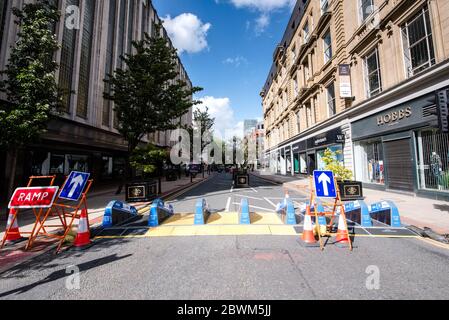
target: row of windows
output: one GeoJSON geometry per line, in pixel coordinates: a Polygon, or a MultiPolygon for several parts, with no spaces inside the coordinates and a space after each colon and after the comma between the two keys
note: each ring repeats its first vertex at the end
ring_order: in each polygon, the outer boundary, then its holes
{"type": "Polygon", "coordinates": [[[4,31],[5,26],[6,14],[7,10],[8,2],[7,0],[0,0],[0,51],[1,51],[3,43],[4,31]]]}

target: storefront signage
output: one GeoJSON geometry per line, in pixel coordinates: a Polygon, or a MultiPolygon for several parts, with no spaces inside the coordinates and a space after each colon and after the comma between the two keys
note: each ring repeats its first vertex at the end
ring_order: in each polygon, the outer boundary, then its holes
{"type": "Polygon", "coordinates": [[[352,136],[355,140],[387,134],[401,131],[416,127],[418,125],[431,125],[437,121],[437,116],[430,114],[424,115],[424,108],[432,106],[432,99],[434,100],[435,94],[431,93],[414,100],[412,100],[402,105],[396,106],[385,111],[373,115],[352,123],[352,136]]]}
{"type": "Polygon", "coordinates": [[[392,124],[396,123],[398,121],[409,118],[412,114],[412,110],[410,106],[405,108],[389,112],[385,114],[381,115],[377,117],[377,125],[380,126],[392,124]]]}
{"type": "Polygon", "coordinates": [[[307,145],[308,149],[312,149],[315,148],[332,144],[341,144],[345,142],[345,136],[342,132],[341,129],[335,129],[322,134],[318,135],[315,137],[308,140],[307,141],[307,145]]]}

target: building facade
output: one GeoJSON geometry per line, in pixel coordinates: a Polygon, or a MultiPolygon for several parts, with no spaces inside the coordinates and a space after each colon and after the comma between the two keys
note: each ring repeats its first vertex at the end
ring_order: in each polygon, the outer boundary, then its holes
{"type": "Polygon", "coordinates": [[[271,168],[282,174],[309,174],[315,169],[323,169],[322,154],[326,148],[339,152],[338,159],[354,172],[354,178],[373,188],[396,190],[430,197],[447,199],[449,195],[449,135],[438,128],[437,97],[447,91],[449,81],[449,2],[442,0],[398,0],[394,1],[376,0],[299,0],[283,40],[275,52],[274,63],[262,93],[267,147],[271,168]]]}
{"type": "MultiPolygon", "coordinates": [[[[117,123],[111,102],[103,98],[103,92],[108,90],[103,80],[117,68],[122,67],[120,55],[132,52],[132,40],[141,40],[145,32],[154,36],[155,25],[161,22],[150,0],[112,0],[108,1],[88,0],[54,0],[61,13],[61,18],[55,29],[61,48],[54,57],[60,66],[57,75],[59,86],[67,92],[73,92],[64,97],[64,111],[49,123],[47,132],[43,135],[40,143],[29,146],[19,157],[17,178],[20,183],[30,175],[67,174],[72,170],[89,171],[97,182],[118,177],[123,171],[127,149],[127,145],[117,130],[117,123]]],[[[0,69],[4,69],[10,53],[10,47],[14,45],[17,38],[17,26],[13,23],[14,18],[11,12],[12,7],[22,7],[24,0],[0,0],[0,26],[1,30],[0,69]]],[[[170,147],[170,132],[158,132],[145,138],[145,142],[151,142],[161,146],[170,147]]],[[[188,86],[192,85],[180,59],[178,63],[178,77],[186,82],[188,86]]],[[[191,110],[180,119],[173,119],[175,123],[191,124],[192,120],[191,110]]],[[[9,160],[3,158],[4,175],[8,172],[9,160]]],[[[161,33],[169,40],[166,31],[162,28],[161,33]]]]}

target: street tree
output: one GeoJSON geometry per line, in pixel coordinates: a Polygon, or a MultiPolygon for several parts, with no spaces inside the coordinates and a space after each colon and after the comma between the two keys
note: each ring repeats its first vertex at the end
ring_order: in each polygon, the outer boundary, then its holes
{"type": "Polygon", "coordinates": [[[191,159],[201,159],[202,153],[205,147],[213,141],[213,131],[212,129],[215,123],[215,118],[212,118],[209,113],[209,109],[207,105],[203,111],[198,108],[194,110],[193,115],[193,124],[187,128],[189,133],[191,141],[191,146],[194,146],[195,144],[194,138],[197,137],[200,141],[197,147],[199,147],[200,150],[194,147],[190,148],[191,150],[191,159]],[[195,151],[197,154],[193,155],[195,151]]]}
{"type": "Polygon", "coordinates": [[[54,56],[59,47],[53,27],[59,19],[59,13],[56,7],[45,0],[40,0],[34,3],[26,3],[21,10],[13,7],[12,13],[17,18],[15,22],[19,27],[18,39],[12,50],[6,69],[1,72],[4,80],[0,82],[0,90],[6,93],[8,102],[0,103],[0,147],[7,150],[11,165],[8,193],[10,195],[14,187],[18,153],[21,148],[34,141],[45,131],[49,120],[60,103],[60,96],[55,77],[58,66],[54,60],[54,56]]]}
{"type": "MultiPolygon", "coordinates": [[[[164,131],[177,128],[180,124],[173,120],[180,118],[199,102],[192,99],[193,94],[203,89],[196,87],[190,88],[186,82],[178,79],[177,63],[178,59],[177,51],[169,45],[168,40],[161,36],[160,25],[156,25],[156,36],[150,37],[146,32],[142,40],[132,42],[133,52],[120,57],[124,67],[116,69],[112,75],[107,75],[106,84],[109,89],[103,96],[113,102],[118,124],[118,129],[128,144],[128,158],[139,145],[146,135],[159,131],[164,131]]],[[[129,179],[132,174],[127,160],[124,179],[129,179]]],[[[122,190],[120,186],[118,193],[122,190]]]]}

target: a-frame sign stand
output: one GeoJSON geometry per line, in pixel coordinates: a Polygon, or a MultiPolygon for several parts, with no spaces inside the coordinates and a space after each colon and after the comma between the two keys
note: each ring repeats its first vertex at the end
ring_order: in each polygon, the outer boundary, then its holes
{"type": "MultiPolygon", "coordinates": [[[[330,201],[322,201],[321,205],[328,208],[332,207],[332,211],[319,211],[318,208],[317,198],[320,193],[315,186],[317,179],[315,179],[315,171],[314,176],[310,178],[310,207],[313,208],[313,214],[315,218],[316,231],[318,235],[321,250],[324,250],[325,245],[323,242],[323,237],[330,237],[335,235],[332,231],[334,222],[337,215],[337,208],[340,208],[340,214],[343,219],[345,232],[347,236],[347,241],[349,250],[352,251],[353,249],[352,242],[349,233],[345,212],[345,208],[344,204],[341,200],[339,188],[336,188],[337,182],[333,174],[333,172],[329,178],[333,180],[333,184],[335,193],[335,197],[328,197],[330,201]],[[319,217],[323,217],[323,215],[326,219],[326,232],[321,232],[321,228],[320,221],[319,217]]],[[[327,190],[327,184],[326,187],[327,190]]]]}

